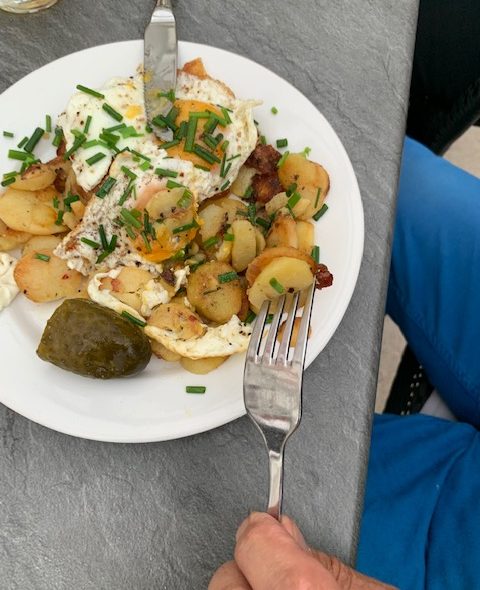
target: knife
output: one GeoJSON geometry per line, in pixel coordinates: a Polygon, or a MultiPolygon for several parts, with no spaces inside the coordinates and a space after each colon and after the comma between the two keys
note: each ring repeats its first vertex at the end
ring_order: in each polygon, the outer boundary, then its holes
{"type": "Polygon", "coordinates": [[[170,0],[157,0],[150,23],[145,29],[144,56],[145,104],[148,121],[152,123],[152,128],[155,134],[164,141],[171,141],[173,137],[173,132],[168,126],[164,119],[173,105],[177,71],[177,40],[175,20],[170,0]]]}

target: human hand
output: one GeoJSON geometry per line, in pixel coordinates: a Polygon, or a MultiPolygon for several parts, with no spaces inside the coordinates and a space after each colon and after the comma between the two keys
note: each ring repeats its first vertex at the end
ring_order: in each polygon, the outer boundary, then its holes
{"type": "Polygon", "coordinates": [[[235,561],[228,562],[219,568],[211,580],[208,590],[388,590],[392,587],[365,576],[348,567],[336,558],[311,549],[307,546],[302,534],[294,522],[287,517],[283,517],[281,523],[265,513],[253,513],[239,527],[236,537],[236,545],[234,555],[235,561]]]}

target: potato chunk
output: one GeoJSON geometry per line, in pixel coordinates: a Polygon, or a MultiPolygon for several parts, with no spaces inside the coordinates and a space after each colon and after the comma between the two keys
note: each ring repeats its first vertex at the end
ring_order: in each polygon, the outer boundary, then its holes
{"type": "Polygon", "coordinates": [[[45,163],[39,163],[31,166],[20,176],[12,183],[11,188],[20,190],[33,191],[44,189],[53,184],[56,177],[55,169],[50,165],[45,163]]]}
{"type": "Polygon", "coordinates": [[[297,215],[300,219],[307,220],[313,216],[322,206],[329,190],[330,182],[328,174],[322,166],[305,158],[303,154],[289,154],[278,170],[279,179],[285,190],[294,184],[296,185],[296,190],[304,199],[308,199],[309,205],[301,215],[297,215]]]}
{"type": "Polygon", "coordinates": [[[279,257],[270,262],[257,277],[252,286],[248,291],[248,297],[252,308],[257,314],[265,299],[273,300],[277,299],[284,293],[292,293],[303,290],[312,284],[314,280],[314,276],[308,263],[297,258],[279,257]],[[282,292],[278,291],[281,287],[282,292]]]}
{"type": "Polygon", "coordinates": [[[282,257],[296,258],[305,261],[310,267],[313,275],[316,271],[316,263],[310,256],[297,249],[289,247],[276,247],[266,249],[249,264],[246,274],[246,278],[249,285],[253,285],[254,281],[263,269],[275,258],[282,257]]]}
{"type": "Polygon", "coordinates": [[[242,306],[242,289],[238,279],[226,282],[221,282],[220,276],[235,272],[231,265],[223,262],[211,261],[201,266],[188,277],[187,288],[187,298],[201,316],[211,321],[221,324],[228,322],[233,315],[238,315],[242,306]]]}
{"type": "Polygon", "coordinates": [[[257,243],[255,233],[255,229],[249,221],[244,219],[233,221],[231,228],[234,238],[232,246],[232,267],[238,272],[245,270],[250,262],[256,257],[257,243]]]}
{"type": "Polygon", "coordinates": [[[208,373],[219,367],[222,363],[223,364],[228,357],[212,357],[200,359],[193,359],[186,357],[180,357],[180,363],[183,368],[191,373],[203,375],[208,373]]]}
{"type": "Polygon", "coordinates": [[[15,248],[16,248],[26,242],[31,236],[31,234],[25,232],[21,232],[11,229],[0,219],[0,252],[6,252],[15,248]]]}
{"type": "Polygon", "coordinates": [[[158,328],[171,331],[179,338],[186,340],[197,338],[202,336],[205,332],[206,328],[202,323],[198,315],[181,303],[172,301],[166,304],[162,304],[156,307],[148,319],[147,324],[158,328]]]}
{"type": "Polygon", "coordinates": [[[266,240],[267,247],[283,247],[281,246],[296,248],[298,247],[298,241],[296,225],[295,221],[291,215],[284,215],[280,213],[276,216],[268,233],[266,240]]]}

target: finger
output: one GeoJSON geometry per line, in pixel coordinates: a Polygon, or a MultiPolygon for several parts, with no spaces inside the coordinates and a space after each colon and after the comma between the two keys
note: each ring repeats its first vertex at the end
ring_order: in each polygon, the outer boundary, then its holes
{"type": "Polygon", "coordinates": [[[308,546],[300,530],[296,524],[292,519],[287,516],[282,516],[280,521],[282,525],[293,538],[302,549],[307,550],[308,546]]]}
{"type": "Polygon", "coordinates": [[[282,524],[269,515],[260,513],[254,513],[247,518],[241,526],[237,534],[237,544],[235,550],[235,561],[251,586],[256,590],[290,590],[314,582],[320,585],[324,580],[326,589],[333,581],[332,577],[321,564],[302,548],[282,524]]]}
{"type": "Polygon", "coordinates": [[[214,575],[208,587],[208,590],[252,590],[244,576],[243,576],[235,562],[231,561],[226,563],[219,568],[214,575]]]}
{"type": "Polygon", "coordinates": [[[336,558],[318,551],[312,551],[312,555],[330,572],[340,587],[350,590],[395,590],[393,586],[388,585],[362,574],[350,568],[336,558]]]}

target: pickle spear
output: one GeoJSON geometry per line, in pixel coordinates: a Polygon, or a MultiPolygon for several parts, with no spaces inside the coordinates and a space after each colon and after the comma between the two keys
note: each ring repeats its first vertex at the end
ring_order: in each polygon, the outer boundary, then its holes
{"type": "Polygon", "coordinates": [[[108,379],[133,375],[144,369],[151,358],[151,347],[148,339],[141,329],[115,312],[89,300],[81,299],[66,299],[55,311],[47,323],[37,350],[38,357],[68,371],[93,378],[108,379]]]}

